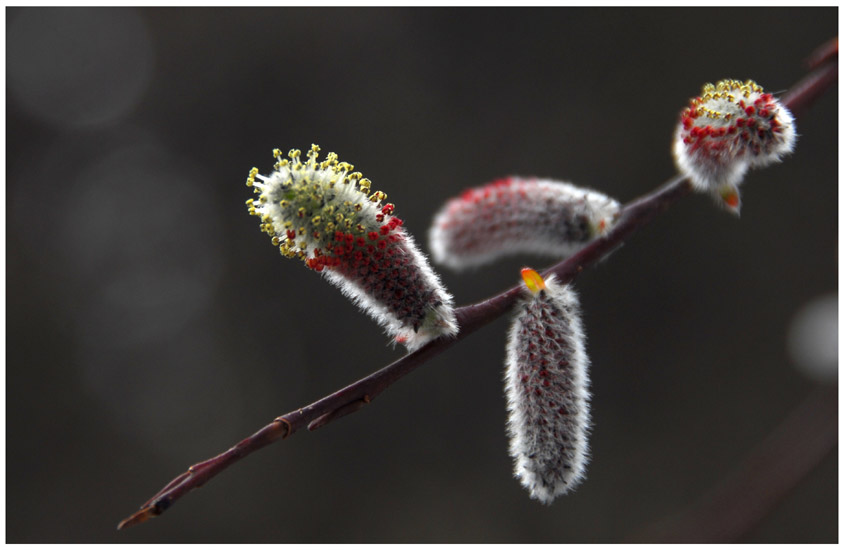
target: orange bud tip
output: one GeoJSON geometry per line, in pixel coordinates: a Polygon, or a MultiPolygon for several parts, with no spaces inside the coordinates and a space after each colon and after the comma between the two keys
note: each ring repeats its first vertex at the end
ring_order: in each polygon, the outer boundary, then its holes
{"type": "Polygon", "coordinates": [[[538,272],[530,268],[523,268],[521,271],[521,275],[528,289],[534,294],[536,294],[545,288],[545,281],[538,272]]]}
{"type": "Polygon", "coordinates": [[[733,185],[724,185],[718,189],[718,194],[724,206],[732,213],[738,215],[740,211],[741,205],[740,194],[738,188],[733,185]]]}

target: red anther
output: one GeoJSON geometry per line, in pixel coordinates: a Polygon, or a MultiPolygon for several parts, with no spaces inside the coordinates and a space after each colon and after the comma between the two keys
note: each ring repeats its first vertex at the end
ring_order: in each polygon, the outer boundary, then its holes
{"type": "Polygon", "coordinates": [[[296,232],[293,230],[287,230],[286,233],[287,239],[290,240],[295,240],[296,236],[296,232]]]}
{"type": "Polygon", "coordinates": [[[373,241],[377,240],[378,239],[378,235],[376,232],[372,231],[368,233],[368,238],[373,241]]]}
{"type": "Polygon", "coordinates": [[[755,110],[754,106],[749,106],[745,108],[745,113],[749,116],[750,116],[754,115],[755,111],[755,110]]]}
{"type": "Polygon", "coordinates": [[[381,250],[385,249],[387,245],[386,241],[382,240],[377,243],[377,248],[381,249],[381,250]]]}
{"type": "Polygon", "coordinates": [[[340,241],[344,240],[344,235],[341,231],[337,230],[339,231],[335,231],[335,240],[340,241]]]}
{"type": "Polygon", "coordinates": [[[354,235],[350,233],[347,233],[344,238],[345,238],[345,241],[349,244],[353,243],[355,239],[354,235]]]}
{"type": "Polygon", "coordinates": [[[761,117],[768,117],[769,115],[770,114],[768,109],[764,108],[762,109],[760,109],[759,114],[761,117]]]}
{"type": "Polygon", "coordinates": [[[389,233],[391,229],[388,225],[384,225],[380,227],[380,231],[382,235],[385,235],[389,233]]]}

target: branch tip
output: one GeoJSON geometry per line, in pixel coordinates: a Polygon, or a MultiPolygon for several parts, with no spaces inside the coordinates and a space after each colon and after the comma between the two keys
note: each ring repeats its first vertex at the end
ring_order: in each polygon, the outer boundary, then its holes
{"type": "Polygon", "coordinates": [[[117,527],[117,530],[121,530],[138,524],[143,523],[152,518],[158,516],[161,512],[157,505],[148,505],[133,514],[120,522],[117,527]]]}

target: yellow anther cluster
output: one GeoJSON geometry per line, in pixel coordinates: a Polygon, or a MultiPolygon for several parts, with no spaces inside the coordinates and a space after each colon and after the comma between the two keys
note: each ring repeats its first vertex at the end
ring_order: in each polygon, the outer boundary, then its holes
{"type": "Polygon", "coordinates": [[[763,88],[751,80],[743,82],[737,80],[727,79],[719,81],[716,85],[708,83],[703,86],[701,96],[693,99],[691,103],[695,116],[705,116],[711,119],[720,119],[729,120],[733,117],[733,113],[725,112],[711,108],[712,102],[719,100],[736,105],[740,104],[738,97],[746,99],[750,98],[751,94],[764,92],[763,88]],[[709,103],[709,107],[703,105],[709,103]]]}
{"type": "Polygon", "coordinates": [[[284,159],[281,149],[273,149],[276,172],[267,177],[259,176],[257,167],[250,170],[246,183],[260,196],[246,202],[250,215],[261,216],[261,230],[269,234],[273,243],[285,256],[306,259],[317,250],[326,250],[323,239],[332,240],[336,230],[364,233],[378,229],[384,218],[383,213],[376,216],[371,212],[371,206],[363,206],[371,202],[377,202],[387,197],[385,193],[377,191],[370,195],[371,181],[358,172],[353,172],[354,165],[340,161],[335,153],[328,153],[323,161],[318,161],[320,147],[312,145],[303,164],[301,150],[292,148],[284,159]],[[339,182],[353,185],[338,194],[334,185],[339,182]],[[360,193],[357,200],[347,192],[360,193]]]}
{"type": "Polygon", "coordinates": [[[734,93],[739,93],[745,98],[749,98],[752,93],[763,93],[764,89],[752,80],[747,80],[743,82],[731,79],[720,80],[716,85],[709,83],[704,86],[702,92],[702,100],[706,100],[723,98],[735,103],[735,97],[734,93]]]}
{"type": "Polygon", "coordinates": [[[713,119],[721,119],[719,118],[729,119],[732,115],[728,113],[725,113],[708,108],[704,107],[698,107],[697,111],[698,115],[704,115],[708,118],[713,119]]]}
{"type": "Polygon", "coordinates": [[[330,152],[326,157],[326,158],[320,165],[320,169],[326,170],[330,167],[336,167],[338,162],[338,157],[336,153],[330,152]]]}
{"type": "Polygon", "coordinates": [[[254,184],[255,178],[258,174],[259,171],[257,167],[253,167],[250,171],[247,178],[246,185],[251,188],[254,184]]]}
{"type": "Polygon", "coordinates": [[[315,161],[317,157],[320,150],[319,146],[315,144],[312,144],[311,148],[308,153],[307,155],[310,160],[315,161]]]}
{"type": "Polygon", "coordinates": [[[385,200],[387,197],[386,193],[385,193],[381,191],[375,191],[369,198],[370,201],[376,203],[380,201],[385,200]]]}

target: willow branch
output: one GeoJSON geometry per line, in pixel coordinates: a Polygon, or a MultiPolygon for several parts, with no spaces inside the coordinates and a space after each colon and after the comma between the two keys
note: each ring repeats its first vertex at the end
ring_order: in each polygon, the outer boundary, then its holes
{"type": "MultiPolygon", "coordinates": [[[[161,514],[186,493],[200,486],[245,456],[281,438],[285,438],[304,427],[312,431],[321,427],[336,419],[361,409],[388,387],[426,362],[474,332],[508,312],[514,305],[522,290],[518,285],[495,296],[475,304],[458,308],[455,313],[460,329],[456,337],[436,339],[416,351],[322,399],[281,416],[260,430],[219,455],[194,465],[173,480],[141,506],[140,510],[122,521],[117,529],[135,525],[161,514]]],[[[562,283],[570,283],[583,270],[601,261],[660,213],[691,192],[691,185],[681,176],[676,176],[654,191],[625,205],[612,229],[602,238],[595,240],[571,257],[545,270],[544,276],[555,274],[562,283]]],[[[819,67],[794,87],[782,102],[794,112],[806,107],[834,83],[837,76],[837,60],[819,67]]]]}

